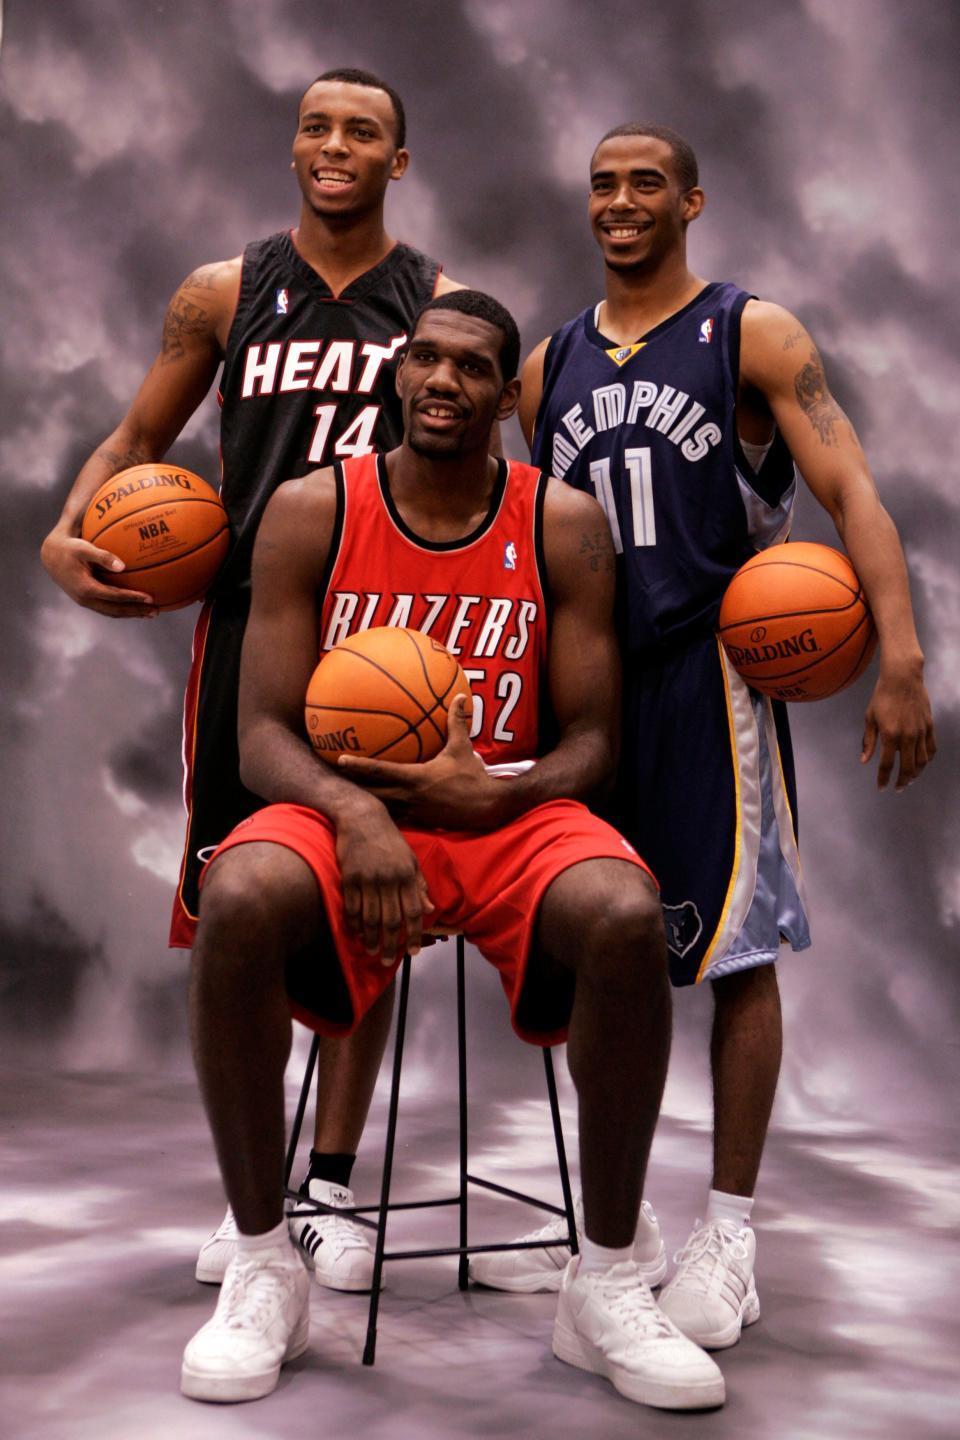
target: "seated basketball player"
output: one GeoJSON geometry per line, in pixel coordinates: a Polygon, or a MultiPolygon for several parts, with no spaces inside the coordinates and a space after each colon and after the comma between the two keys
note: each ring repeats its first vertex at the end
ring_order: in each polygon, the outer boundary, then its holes
{"type": "Polygon", "coordinates": [[[597,502],[525,465],[489,457],[490,428],[516,408],[519,340],[513,318],[490,297],[463,290],[432,301],[421,314],[397,378],[406,434],[399,448],[286,483],[270,501],[255,544],[252,606],[241,666],[240,745],[244,783],[273,803],[239,825],[216,852],[205,873],[190,989],[197,1070],[239,1239],[214,1315],[185,1348],[181,1388],[198,1400],[252,1400],[275,1388],[281,1365],[307,1348],[309,1278],[282,1214],[283,1076],[291,1041],[290,1004],[321,1034],[351,1031],[390,982],[403,949],[416,954],[426,925],[462,931],[499,970],[517,1034],[536,1045],[568,1039],[569,1065],[578,1093],[585,1227],[583,1254],[570,1262],[559,1299],[553,1346],[560,1359],[607,1376],[630,1399],[672,1409],[722,1404],[724,1383],[716,1364],[662,1316],[632,1257],[644,1173],[669,1055],[670,1013],[664,932],[656,887],[633,847],[579,803],[607,781],[615,761],[619,669],[612,621],[614,561],[610,530],[597,502]],[[304,691],[321,649],[352,629],[392,620],[421,628],[452,647],[475,676],[472,732],[455,700],[446,748],[427,764],[398,767],[354,759],[329,767],[312,752],[303,727],[304,691]],[[548,699],[560,738],[550,752],[538,755],[538,712],[548,699]],[[492,778],[483,762],[537,759],[515,779],[492,778]]]}

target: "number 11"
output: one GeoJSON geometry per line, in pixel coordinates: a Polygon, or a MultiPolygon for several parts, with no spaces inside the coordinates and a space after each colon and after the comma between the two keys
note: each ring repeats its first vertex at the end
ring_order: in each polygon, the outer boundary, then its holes
{"type": "MultiPolygon", "coordinates": [[[[649,447],[625,449],[624,458],[630,485],[631,511],[634,547],[656,545],[656,535],[653,496],[651,453],[649,447]]],[[[610,458],[590,462],[590,478],[594,485],[597,497],[607,516],[611,528],[616,552],[623,553],[623,541],[613,493],[610,458]]]]}

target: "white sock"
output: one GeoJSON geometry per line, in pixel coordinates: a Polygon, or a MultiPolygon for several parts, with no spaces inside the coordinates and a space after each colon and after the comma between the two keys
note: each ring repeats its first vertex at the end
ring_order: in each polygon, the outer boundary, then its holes
{"type": "Polygon", "coordinates": [[[633,1255],[633,1244],[620,1248],[605,1247],[597,1244],[584,1235],[580,1243],[580,1260],[578,1274],[583,1274],[606,1270],[618,1263],[631,1260],[633,1255]]]}
{"type": "Polygon", "coordinates": [[[290,1255],[293,1260],[297,1258],[290,1241],[288,1223],[285,1218],[275,1227],[265,1232],[251,1235],[238,1232],[238,1253],[245,1257],[262,1256],[270,1254],[290,1255]]]}
{"type": "Polygon", "coordinates": [[[711,1189],[708,1193],[708,1198],[705,1221],[722,1221],[733,1225],[739,1229],[749,1225],[754,1198],[735,1195],[711,1189]]]}

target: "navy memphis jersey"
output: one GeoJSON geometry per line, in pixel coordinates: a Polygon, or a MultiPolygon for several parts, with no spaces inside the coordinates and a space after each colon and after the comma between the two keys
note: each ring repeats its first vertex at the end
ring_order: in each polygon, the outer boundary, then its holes
{"type": "Polygon", "coordinates": [[[746,460],[735,427],[741,313],[750,295],[731,284],[715,282],[632,346],[616,347],[597,330],[595,309],[583,312],[552,335],[545,356],[542,398],[537,414],[532,455],[533,464],[596,496],[606,512],[623,565],[626,647],[630,655],[683,642],[714,629],[723,593],[731,576],[755,551],[787,537],[797,482],[792,460],[779,432],[756,475],[746,460]]]}
{"type": "Polygon", "coordinates": [[[402,413],[395,386],[396,366],[418,312],[434,296],[440,264],[407,245],[397,242],[383,260],[334,296],[324,279],[298,254],[288,230],[249,244],[244,251],[238,304],[229,335],[220,386],[222,497],[230,518],[233,547],[216,581],[215,594],[247,589],[255,534],[266,503],[281,482],[343,459],[393,448],[402,438],[402,413]]]}

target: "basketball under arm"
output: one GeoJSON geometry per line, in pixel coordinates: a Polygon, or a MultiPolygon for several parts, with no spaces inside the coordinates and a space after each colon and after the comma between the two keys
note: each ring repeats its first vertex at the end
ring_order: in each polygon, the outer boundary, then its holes
{"type": "Polygon", "coordinates": [[[782,308],[751,301],[745,308],[741,333],[741,378],[762,392],[806,483],[832,517],[869,602],[880,640],[879,678],[867,706],[860,760],[869,761],[879,748],[877,785],[884,789],[899,755],[898,790],[916,778],[937,750],[931,708],[923,680],[923,656],[914,622],[906,564],[896,527],[881,502],[854,429],[830,393],[818,350],[804,327],[782,308]]]}
{"type": "Polygon", "coordinates": [[[56,530],[76,535],[88,501],[101,484],[124,468],[162,458],[209,391],[223,357],[220,336],[232,312],[239,275],[234,261],[198,269],[181,284],[169,303],[165,314],[159,351],[122,420],[101,443],[81,469],[67,497],[56,530]]]}
{"type": "Polygon", "coordinates": [[[742,326],[741,373],[744,381],[756,387],[764,396],[807,485],[832,518],[867,595],[881,640],[881,664],[923,662],[914,624],[906,566],[896,527],[882,504],[854,428],[830,392],[820,355],[810,335],[791,314],[777,306],[752,302],[745,308],[742,326]]]}

